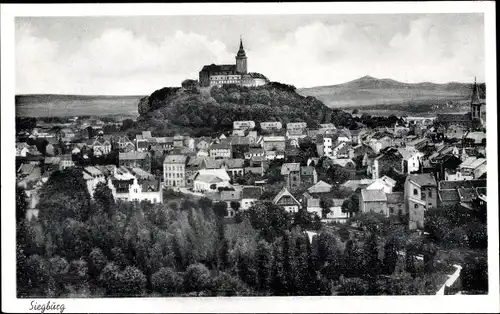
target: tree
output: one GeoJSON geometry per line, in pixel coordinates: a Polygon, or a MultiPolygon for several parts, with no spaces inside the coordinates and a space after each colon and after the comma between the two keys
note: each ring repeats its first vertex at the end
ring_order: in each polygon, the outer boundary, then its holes
{"type": "Polygon", "coordinates": [[[134,127],[134,120],[130,119],[126,119],[122,121],[121,131],[125,131],[134,127]]]}
{"type": "Polygon", "coordinates": [[[84,259],[75,260],[70,262],[68,271],[67,282],[68,283],[76,287],[80,287],[86,285],[89,279],[89,275],[88,264],[84,259]]]}
{"type": "Polygon", "coordinates": [[[341,208],[343,213],[348,213],[350,218],[351,217],[356,213],[359,211],[359,196],[357,193],[353,193],[351,196],[344,201],[341,208]]]}
{"type": "Polygon", "coordinates": [[[241,205],[240,202],[236,201],[231,201],[230,203],[230,207],[236,212],[238,212],[241,205]]]}
{"type": "Polygon", "coordinates": [[[334,205],[333,201],[331,197],[321,197],[320,200],[320,204],[322,211],[322,217],[325,218],[327,214],[331,211],[330,208],[334,205]]]}
{"type": "Polygon", "coordinates": [[[206,290],[210,288],[210,273],[206,266],[200,263],[196,263],[198,264],[193,264],[188,266],[185,273],[184,278],[184,283],[186,291],[191,292],[191,291],[198,292],[206,290]]]}
{"type": "Polygon", "coordinates": [[[293,219],[293,224],[295,225],[299,225],[304,228],[308,228],[311,225],[312,221],[311,213],[309,213],[306,209],[302,208],[294,214],[293,219]]]}
{"type": "Polygon", "coordinates": [[[249,218],[249,220],[253,228],[259,230],[261,236],[268,242],[273,242],[276,237],[283,235],[285,231],[290,229],[291,223],[291,219],[290,214],[285,211],[284,209],[269,202],[257,202],[251,208],[243,213],[244,216],[249,218]]]}
{"type": "Polygon", "coordinates": [[[145,292],[146,284],[147,280],[145,275],[138,268],[131,266],[127,266],[120,274],[118,278],[119,279],[120,295],[127,296],[141,296],[145,292]]]}
{"type": "Polygon", "coordinates": [[[170,295],[181,292],[183,289],[183,279],[180,274],[173,269],[168,267],[163,267],[153,274],[151,279],[153,290],[162,294],[163,295],[170,295]]]}
{"type": "Polygon", "coordinates": [[[384,272],[385,274],[390,275],[394,272],[397,262],[398,257],[397,252],[397,245],[396,240],[394,237],[390,237],[386,242],[385,246],[384,247],[384,260],[383,258],[384,272]]]}
{"type": "Polygon", "coordinates": [[[337,291],[337,294],[342,296],[357,295],[365,295],[368,291],[368,283],[364,280],[360,278],[347,278],[341,277],[340,284],[337,291]]]}
{"type": "Polygon", "coordinates": [[[363,250],[364,270],[364,277],[367,278],[369,285],[369,290],[373,295],[375,288],[375,283],[380,271],[380,261],[378,257],[378,248],[377,239],[375,234],[371,234],[368,239],[364,246],[363,250]]]}
{"type": "Polygon", "coordinates": [[[22,187],[16,186],[16,222],[20,222],[26,218],[26,214],[28,207],[27,197],[25,191],[26,190],[22,187]]]}
{"type": "Polygon", "coordinates": [[[64,286],[69,269],[69,263],[63,258],[57,256],[49,259],[49,289],[48,296],[59,296],[63,292],[64,286]]]}
{"type": "Polygon", "coordinates": [[[115,207],[114,209],[115,203],[114,198],[110,189],[105,183],[99,182],[96,186],[93,196],[97,206],[97,211],[100,212],[105,213],[110,220],[115,213],[115,207]]]}
{"type": "Polygon", "coordinates": [[[260,240],[257,245],[256,257],[257,269],[257,278],[258,286],[259,290],[268,291],[270,288],[271,279],[272,271],[272,251],[271,247],[268,242],[264,240],[260,240]]]}
{"type": "Polygon", "coordinates": [[[67,168],[61,171],[56,171],[52,173],[47,182],[41,189],[40,201],[38,205],[40,212],[40,220],[46,224],[57,224],[68,218],[80,221],[86,221],[90,215],[90,197],[82,172],[75,168],[67,168]]]}
{"type": "Polygon", "coordinates": [[[238,295],[246,291],[244,284],[237,278],[225,272],[221,272],[220,274],[216,276],[213,280],[212,287],[213,294],[217,296],[233,296],[238,295]]]}
{"type": "Polygon", "coordinates": [[[362,253],[356,243],[352,240],[348,240],[345,247],[343,257],[343,264],[342,268],[346,277],[357,277],[361,273],[363,265],[362,264],[363,262],[362,257],[362,253]]]}
{"type": "Polygon", "coordinates": [[[48,286],[50,275],[50,267],[48,262],[44,258],[40,256],[35,254],[28,257],[26,261],[25,267],[23,271],[25,273],[28,285],[32,288],[29,292],[30,296],[41,296],[46,294],[46,290],[48,286]]]}
{"type": "Polygon", "coordinates": [[[338,184],[342,184],[351,178],[351,176],[350,172],[346,171],[342,166],[335,164],[326,171],[328,175],[334,183],[338,184]]]}
{"type": "Polygon", "coordinates": [[[220,201],[216,203],[213,206],[214,213],[215,213],[217,217],[222,218],[228,215],[227,207],[227,203],[223,201],[220,201]]]}
{"type": "Polygon", "coordinates": [[[462,282],[462,286],[463,290],[476,294],[484,294],[488,292],[488,266],[487,259],[483,256],[469,256],[465,259],[465,263],[461,272],[462,282]]]}

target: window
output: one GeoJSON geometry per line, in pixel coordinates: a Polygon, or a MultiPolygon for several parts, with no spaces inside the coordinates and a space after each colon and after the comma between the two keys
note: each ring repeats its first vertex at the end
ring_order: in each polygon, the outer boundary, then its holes
{"type": "Polygon", "coordinates": [[[395,213],[394,212],[394,208],[390,207],[389,209],[391,214],[395,213]]]}
{"type": "Polygon", "coordinates": [[[416,209],[418,209],[418,204],[415,204],[414,207],[416,209]]]}
{"type": "Polygon", "coordinates": [[[416,189],[413,190],[413,195],[418,195],[418,190],[416,189]]]}
{"type": "Polygon", "coordinates": [[[428,196],[431,197],[432,197],[432,193],[431,189],[428,193],[428,196]]]}

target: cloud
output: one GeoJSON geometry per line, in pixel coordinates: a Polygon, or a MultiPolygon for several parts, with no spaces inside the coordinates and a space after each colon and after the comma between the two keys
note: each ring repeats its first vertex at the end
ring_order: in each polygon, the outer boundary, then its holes
{"type": "MultiPolygon", "coordinates": [[[[285,82],[301,87],[336,84],[367,75],[411,82],[428,81],[442,82],[455,81],[469,81],[476,75],[480,81],[484,79],[484,39],[482,26],[434,17],[426,16],[409,20],[399,28],[375,23],[343,22],[332,24],[317,21],[288,29],[278,36],[273,32],[266,32],[266,25],[252,26],[253,31],[245,36],[245,48],[247,52],[249,70],[263,73],[273,80],[285,82]]],[[[88,36],[71,44],[63,40],[49,39],[35,33],[29,24],[21,24],[16,31],[16,93],[114,94],[147,94],[164,86],[178,86],[184,78],[196,78],[202,65],[214,63],[234,63],[235,47],[228,48],[224,42],[200,31],[194,32],[180,29],[154,39],[126,27],[104,28],[92,36],[88,36]]]]}

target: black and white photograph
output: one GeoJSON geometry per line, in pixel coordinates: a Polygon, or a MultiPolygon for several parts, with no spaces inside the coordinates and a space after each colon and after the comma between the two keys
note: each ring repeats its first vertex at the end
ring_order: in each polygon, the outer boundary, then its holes
{"type": "Polygon", "coordinates": [[[40,313],[88,312],[197,311],[387,311],[474,311],[498,311],[498,200],[495,6],[493,2],[438,3],[360,3],[354,4],[322,3],[156,4],[2,5],[2,300],[9,289],[9,311],[40,313]],[[91,307],[92,302],[107,302],[109,308],[91,307]],[[404,299],[422,295],[430,299],[404,299]],[[341,301],[345,308],[329,306],[341,301]]]}

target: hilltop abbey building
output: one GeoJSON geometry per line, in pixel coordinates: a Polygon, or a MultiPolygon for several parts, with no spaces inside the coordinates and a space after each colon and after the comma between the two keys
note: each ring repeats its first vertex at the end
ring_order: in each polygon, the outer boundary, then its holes
{"type": "Polygon", "coordinates": [[[240,46],[235,59],[236,59],[235,64],[229,64],[217,65],[213,64],[209,65],[205,65],[199,73],[199,82],[200,86],[221,86],[224,84],[234,84],[248,87],[266,85],[269,81],[265,76],[259,73],[251,72],[247,72],[247,57],[240,37],[240,46]]]}

